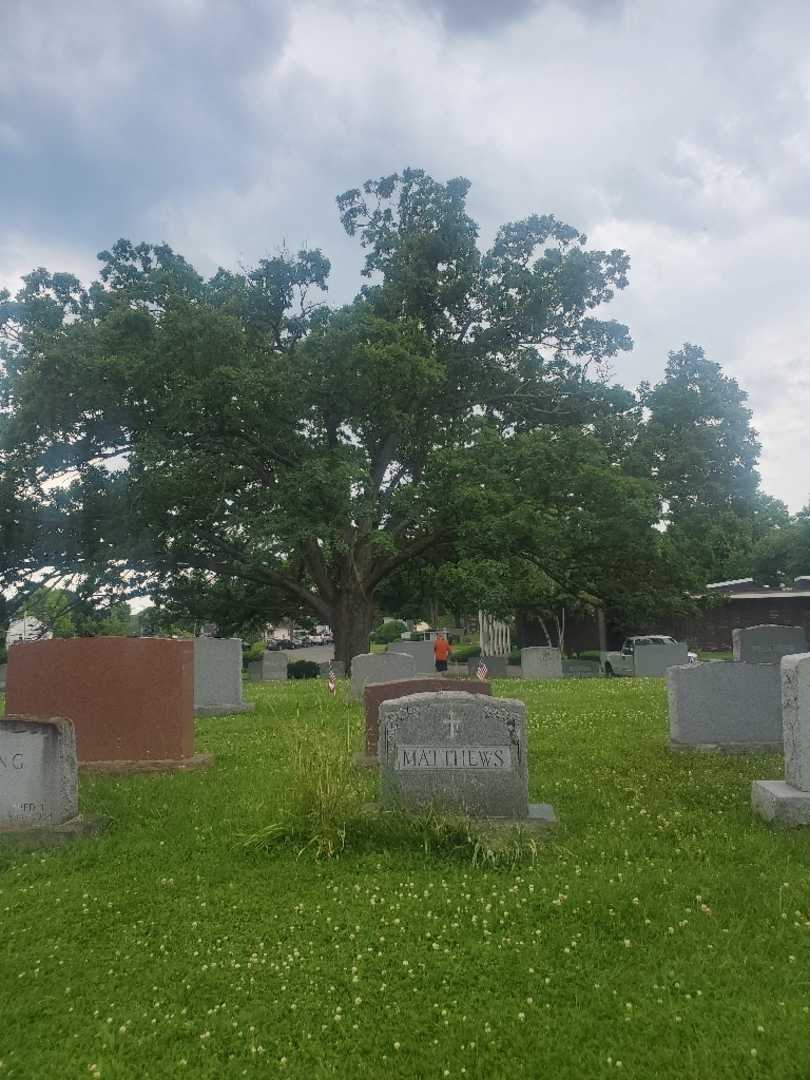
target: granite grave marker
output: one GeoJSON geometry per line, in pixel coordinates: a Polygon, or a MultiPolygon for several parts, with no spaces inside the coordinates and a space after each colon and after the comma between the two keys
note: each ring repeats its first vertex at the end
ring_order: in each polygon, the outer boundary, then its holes
{"type": "Polygon", "coordinates": [[[71,721],[61,718],[38,718],[7,715],[0,718],[0,830],[16,831],[63,825],[78,816],[78,779],[75,732],[71,721]]]}
{"type": "Polygon", "coordinates": [[[810,653],[785,656],[781,662],[783,712],[784,780],[754,781],[752,785],[752,806],[755,814],[767,821],[788,826],[810,825],[810,653]]]}
{"type": "Polygon", "coordinates": [[[380,809],[415,811],[431,806],[475,817],[552,824],[556,818],[549,806],[530,806],[528,799],[528,772],[525,704],[519,701],[451,691],[413,695],[383,702],[380,707],[380,809]]]}

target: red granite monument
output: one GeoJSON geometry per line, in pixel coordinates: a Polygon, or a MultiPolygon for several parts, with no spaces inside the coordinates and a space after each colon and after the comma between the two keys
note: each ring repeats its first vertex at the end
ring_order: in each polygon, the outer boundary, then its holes
{"type": "Polygon", "coordinates": [[[366,685],[363,695],[366,745],[364,752],[355,755],[354,762],[358,767],[378,768],[378,748],[379,710],[382,702],[414,694],[447,691],[459,691],[488,696],[492,695],[491,684],[477,679],[469,680],[425,676],[379,683],[370,683],[366,685]]]}
{"type": "Polygon", "coordinates": [[[65,716],[74,723],[79,765],[111,771],[141,771],[181,769],[210,764],[210,755],[194,755],[193,684],[193,641],[152,638],[97,637],[62,639],[16,644],[9,649],[6,694],[6,712],[31,716],[65,716]]]}

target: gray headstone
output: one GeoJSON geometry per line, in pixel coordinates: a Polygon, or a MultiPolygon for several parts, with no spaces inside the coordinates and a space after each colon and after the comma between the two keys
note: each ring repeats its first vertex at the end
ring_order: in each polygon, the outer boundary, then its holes
{"type": "Polygon", "coordinates": [[[416,674],[414,658],[409,654],[393,652],[357,654],[351,661],[351,696],[356,701],[362,701],[364,689],[367,683],[376,683],[411,678],[416,674]]]}
{"type": "Polygon", "coordinates": [[[785,781],[800,790],[810,792],[810,654],[805,653],[784,658],[781,663],[783,707],[785,773],[785,781]]]}
{"type": "Polygon", "coordinates": [[[562,658],[559,648],[547,647],[529,647],[521,649],[521,671],[523,679],[559,679],[563,677],[562,658]]]}
{"type": "Polygon", "coordinates": [[[415,667],[415,674],[421,675],[435,674],[434,645],[433,641],[420,641],[416,642],[402,641],[396,641],[388,645],[387,652],[411,655],[414,659],[415,667]]]}
{"type": "Polygon", "coordinates": [[[2,664],[0,667],[0,691],[4,691],[6,683],[6,676],[7,664],[2,664]]]}
{"type": "Polygon", "coordinates": [[[197,715],[216,715],[248,711],[254,708],[253,703],[242,703],[242,644],[238,638],[222,639],[200,637],[194,639],[194,708],[197,715]]]}
{"type": "Polygon", "coordinates": [[[674,645],[665,645],[641,644],[637,643],[634,654],[634,672],[637,677],[663,677],[669,668],[678,665],[686,665],[688,661],[688,647],[686,643],[678,643],[674,645]]]}
{"type": "Polygon", "coordinates": [[[261,659],[248,664],[248,673],[250,680],[259,682],[270,681],[283,681],[287,679],[287,669],[288,659],[285,653],[280,651],[265,651],[261,659]]]}
{"type": "Polygon", "coordinates": [[[672,667],[667,672],[667,685],[671,748],[718,749],[733,752],[764,750],[781,750],[782,730],[781,680],[778,667],[771,665],[754,665],[726,661],[690,664],[672,667]]]}
{"type": "Polygon", "coordinates": [[[485,657],[470,657],[467,661],[467,670],[469,675],[475,675],[479,665],[482,658],[487,666],[487,678],[505,678],[508,676],[509,660],[508,656],[487,656],[485,657]]]}
{"type": "Polygon", "coordinates": [[[345,677],[345,663],[342,661],[333,660],[319,663],[319,673],[320,677],[327,678],[329,673],[330,665],[334,671],[336,677],[341,678],[345,677]]]}
{"type": "Polygon", "coordinates": [[[755,813],[765,820],[788,826],[810,826],[810,653],[785,656],[781,662],[784,738],[784,780],[754,781],[752,785],[752,806],[755,813]]]}
{"type": "Polygon", "coordinates": [[[380,800],[382,808],[415,810],[432,805],[476,817],[527,819],[529,812],[525,704],[516,700],[492,698],[459,692],[443,692],[411,695],[381,703],[379,717],[380,800]]]}
{"type": "Polygon", "coordinates": [[[582,678],[601,677],[601,667],[599,661],[583,660],[577,659],[567,660],[562,661],[563,678],[582,678]]]}
{"type": "Polygon", "coordinates": [[[78,815],[78,771],[74,728],[70,721],[61,718],[45,719],[9,715],[0,718],[0,829],[19,830],[62,824],[78,815]]]}
{"type": "Polygon", "coordinates": [[[750,627],[734,629],[732,633],[734,660],[759,664],[779,664],[783,656],[805,653],[807,646],[806,634],[802,626],[759,625],[750,627]]]}

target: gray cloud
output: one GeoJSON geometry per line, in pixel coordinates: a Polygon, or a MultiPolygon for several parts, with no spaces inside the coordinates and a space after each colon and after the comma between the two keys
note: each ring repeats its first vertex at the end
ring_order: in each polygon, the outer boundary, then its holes
{"type": "Polygon", "coordinates": [[[496,2],[449,0],[241,0],[225,7],[210,0],[143,0],[138,4],[5,1],[5,47],[0,53],[0,281],[10,282],[37,263],[91,275],[95,253],[118,238],[167,240],[204,270],[255,260],[282,242],[322,246],[333,260],[332,299],[345,301],[357,290],[361,252],[340,230],[333,198],[342,190],[411,163],[442,177],[465,174],[474,182],[469,203],[486,241],[502,221],[550,211],[587,232],[595,245],[624,247],[632,255],[631,284],[613,306],[615,316],[629,321],[637,349],[616,363],[616,377],[627,384],[660,376],[668,350],[696,340],[748,389],[764,442],[763,473],[768,489],[797,507],[810,495],[804,418],[809,408],[806,284],[809,276],[810,68],[807,58],[810,8],[800,0],[761,5],[704,0],[664,6],[640,0],[504,0],[496,2]]]}

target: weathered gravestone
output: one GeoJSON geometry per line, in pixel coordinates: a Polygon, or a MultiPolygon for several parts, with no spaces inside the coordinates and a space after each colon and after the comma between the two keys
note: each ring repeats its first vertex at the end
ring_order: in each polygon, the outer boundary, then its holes
{"type": "Polygon", "coordinates": [[[564,659],[562,662],[562,672],[564,678],[600,678],[602,675],[601,666],[599,661],[584,660],[576,659],[564,659]]]}
{"type": "Polygon", "coordinates": [[[488,678],[504,678],[508,677],[509,656],[504,655],[497,656],[488,656],[470,657],[467,661],[467,670],[469,675],[475,675],[482,660],[486,664],[488,678]]]}
{"type": "Polygon", "coordinates": [[[634,673],[636,677],[662,677],[670,667],[688,664],[688,647],[686,643],[682,642],[671,645],[659,645],[637,640],[634,655],[634,673]]]}
{"type": "Polygon", "coordinates": [[[345,664],[343,661],[333,660],[319,663],[319,676],[325,678],[329,676],[330,666],[337,678],[341,678],[345,677],[345,664]]]}
{"type": "Polygon", "coordinates": [[[523,678],[541,680],[563,678],[563,672],[561,652],[558,648],[540,646],[523,648],[520,653],[521,659],[521,673],[523,678]]]}
{"type": "Polygon", "coordinates": [[[777,665],[759,665],[726,661],[682,665],[668,668],[667,685],[671,749],[714,750],[730,753],[765,751],[780,751],[782,746],[782,719],[780,671],[777,665]]]}
{"type": "Polygon", "coordinates": [[[194,639],[194,710],[196,715],[204,716],[223,715],[255,710],[255,704],[242,701],[242,642],[237,638],[225,639],[200,637],[194,639]]]}
{"type": "Polygon", "coordinates": [[[763,625],[750,627],[733,629],[732,634],[734,660],[755,664],[779,664],[784,656],[804,653],[807,648],[806,634],[802,626],[763,625]]]}
{"type": "Polygon", "coordinates": [[[3,663],[0,667],[0,691],[4,691],[6,683],[6,673],[7,665],[3,663]]]}
{"type": "Polygon", "coordinates": [[[448,679],[440,676],[420,676],[407,680],[399,680],[381,683],[370,683],[366,685],[363,696],[365,727],[365,752],[355,755],[354,763],[361,767],[377,768],[379,763],[378,752],[379,708],[384,701],[420,693],[457,691],[491,696],[492,691],[490,682],[475,680],[448,679]]]}
{"type": "Polygon", "coordinates": [[[7,715],[0,718],[0,831],[14,831],[36,829],[48,826],[60,826],[78,817],[78,774],[75,733],[71,721],[61,718],[37,718],[7,715]]]}
{"type": "Polygon", "coordinates": [[[386,652],[378,654],[359,654],[351,659],[351,693],[353,700],[361,702],[365,686],[369,683],[385,682],[400,679],[407,679],[415,676],[415,662],[411,654],[386,652]]]}
{"type": "Polygon", "coordinates": [[[387,646],[387,652],[411,655],[414,659],[415,671],[417,675],[429,675],[435,672],[434,645],[433,641],[395,641],[387,646]]]}
{"type": "Polygon", "coordinates": [[[248,664],[248,675],[250,680],[255,682],[276,681],[285,681],[288,677],[287,671],[288,659],[285,653],[281,651],[268,651],[264,652],[261,658],[248,664]]]}
{"type": "Polygon", "coordinates": [[[401,809],[413,812],[430,806],[479,818],[493,818],[513,822],[553,824],[556,819],[550,806],[528,803],[528,774],[525,703],[453,691],[412,695],[383,702],[380,708],[380,806],[382,810],[401,809]]]}
{"type": "Polygon", "coordinates": [[[810,653],[783,657],[781,665],[783,708],[784,780],[770,781],[754,781],[752,787],[752,806],[755,814],[768,821],[788,826],[810,825],[810,653]]]}
{"type": "Polygon", "coordinates": [[[51,640],[16,644],[9,652],[6,703],[7,713],[28,716],[66,716],[74,723],[79,764],[97,770],[126,772],[187,769],[211,764],[211,754],[194,754],[193,685],[193,641],[151,638],[95,637],[51,640]]]}

